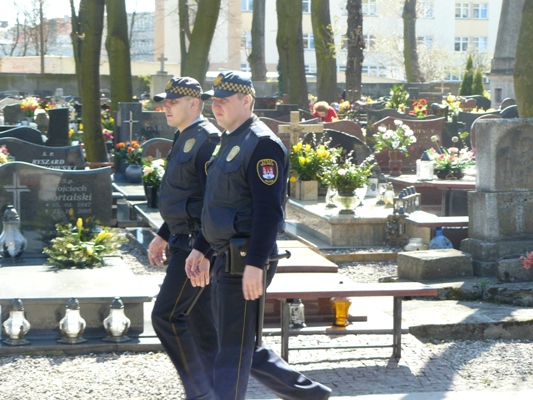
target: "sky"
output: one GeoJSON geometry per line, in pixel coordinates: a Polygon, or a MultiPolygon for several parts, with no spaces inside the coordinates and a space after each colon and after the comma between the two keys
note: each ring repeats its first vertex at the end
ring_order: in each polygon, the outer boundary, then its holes
{"type": "MultiPolygon", "coordinates": [[[[14,21],[15,20],[18,9],[25,7],[31,8],[33,3],[38,4],[38,0],[0,0],[0,20],[14,21]]],[[[69,0],[45,0],[44,13],[47,18],[63,17],[64,15],[70,16],[70,4],[69,0]]],[[[126,0],[127,13],[135,11],[139,12],[154,11],[155,7],[155,0],[126,0]]],[[[79,0],[75,0],[76,6],[79,2],[79,0]]]]}

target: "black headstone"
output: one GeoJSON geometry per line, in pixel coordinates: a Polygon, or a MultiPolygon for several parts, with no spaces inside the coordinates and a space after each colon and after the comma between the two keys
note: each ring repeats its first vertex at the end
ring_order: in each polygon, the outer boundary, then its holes
{"type": "Polygon", "coordinates": [[[156,159],[166,158],[172,147],[173,141],[168,139],[160,138],[154,138],[145,142],[142,147],[142,154],[144,158],[150,156],[156,159]]]}
{"type": "Polygon", "coordinates": [[[517,105],[511,105],[501,110],[500,114],[502,118],[519,118],[518,110],[517,105]]]}
{"type": "Polygon", "coordinates": [[[26,253],[41,253],[44,246],[48,245],[50,240],[56,236],[55,224],[71,222],[75,224],[78,218],[86,219],[92,217],[104,226],[109,226],[111,217],[112,199],[112,192],[110,168],[104,168],[80,171],[55,170],[15,161],[0,165],[0,215],[3,215],[8,205],[13,205],[18,212],[21,223],[21,232],[28,242],[26,253]]]}
{"type": "Polygon", "coordinates": [[[167,120],[164,112],[160,112],[142,111],[142,117],[140,131],[140,137],[144,140],[148,140],[154,138],[163,138],[173,140],[176,129],[175,127],[172,127],[167,124],[167,120]]]}
{"type": "Polygon", "coordinates": [[[118,133],[117,142],[140,141],[142,140],[141,133],[141,128],[142,106],[139,102],[119,102],[119,111],[117,112],[116,125],[119,128],[118,133]]]}
{"type": "Polygon", "coordinates": [[[85,161],[81,145],[73,146],[56,147],[52,148],[28,142],[13,138],[0,138],[0,146],[5,145],[11,155],[15,160],[54,169],[71,170],[81,170],[85,169],[85,161]]]}
{"type": "Polygon", "coordinates": [[[48,109],[49,118],[48,139],[46,143],[47,146],[67,146],[70,144],[69,135],[69,108],[63,107],[64,108],[48,109]]]}
{"type": "Polygon", "coordinates": [[[476,101],[476,106],[477,108],[481,108],[485,110],[487,110],[491,108],[491,100],[483,96],[479,95],[473,95],[469,96],[464,96],[467,98],[474,98],[476,101]]]}
{"type": "Polygon", "coordinates": [[[0,138],[8,138],[6,137],[16,138],[28,142],[40,145],[44,145],[44,143],[41,132],[35,129],[27,127],[20,126],[0,133],[0,138]]]}
{"type": "Polygon", "coordinates": [[[478,113],[466,112],[460,111],[458,114],[457,119],[459,122],[463,122],[465,125],[465,131],[470,132],[471,127],[475,120],[479,118],[481,116],[487,114],[496,114],[500,112],[496,111],[495,111],[487,113],[478,113]]]}

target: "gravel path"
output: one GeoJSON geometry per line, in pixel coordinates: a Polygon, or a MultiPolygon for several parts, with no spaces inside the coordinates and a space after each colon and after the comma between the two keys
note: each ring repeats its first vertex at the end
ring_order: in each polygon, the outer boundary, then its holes
{"type": "MultiPolygon", "coordinates": [[[[398,364],[391,363],[389,349],[302,351],[291,352],[291,365],[309,376],[331,386],[335,395],[382,393],[481,390],[519,390],[533,387],[533,342],[512,340],[457,341],[450,342],[422,343],[410,335],[405,335],[403,356],[398,364]]],[[[170,400],[184,398],[180,381],[165,353],[109,353],[77,356],[24,356],[0,357],[0,399],[13,400],[82,399],[101,400],[115,399],[170,400]]],[[[376,263],[343,263],[339,265],[339,271],[357,282],[377,282],[379,278],[396,275],[396,265],[392,262],[376,263]]],[[[365,335],[338,337],[317,335],[296,337],[293,345],[342,345],[379,340],[379,335],[365,335]]],[[[164,274],[163,268],[149,266],[144,252],[131,244],[125,244],[123,257],[136,274],[164,274]]],[[[250,382],[248,399],[276,398],[254,382],[250,382]]],[[[264,341],[278,350],[279,337],[267,337],[264,341]]]]}

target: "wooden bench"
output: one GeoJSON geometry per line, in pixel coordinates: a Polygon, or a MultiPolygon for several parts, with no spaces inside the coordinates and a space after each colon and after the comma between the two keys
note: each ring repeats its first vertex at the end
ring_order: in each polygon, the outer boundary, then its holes
{"type": "MultiPolygon", "coordinates": [[[[389,296],[393,297],[393,325],[392,330],[393,338],[392,345],[374,346],[362,346],[366,347],[393,347],[393,357],[399,359],[401,355],[401,342],[402,300],[409,297],[437,296],[437,288],[415,282],[401,283],[358,284],[350,281],[347,277],[338,274],[328,273],[280,273],[275,275],[273,280],[267,291],[266,299],[275,299],[281,301],[281,357],[288,362],[289,340],[289,334],[299,334],[299,329],[289,329],[290,313],[288,299],[300,298],[304,301],[310,299],[338,297],[376,297],[389,296]]],[[[355,330],[339,328],[327,333],[341,334],[346,333],[362,333],[355,330]]],[[[324,333],[324,329],[315,333],[324,333]]]]}

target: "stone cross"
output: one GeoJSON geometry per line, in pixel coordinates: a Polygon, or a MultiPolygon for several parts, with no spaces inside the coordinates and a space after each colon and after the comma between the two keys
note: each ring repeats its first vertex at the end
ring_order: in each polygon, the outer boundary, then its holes
{"type": "Polygon", "coordinates": [[[133,113],[134,112],[130,111],[130,116],[129,120],[126,120],[122,122],[125,124],[129,124],[130,126],[130,139],[129,141],[131,145],[132,139],[133,129],[133,125],[134,123],[138,123],[140,121],[134,120],[133,119],[133,113]]]}
{"type": "Polygon", "coordinates": [[[441,81],[441,85],[439,87],[435,87],[435,89],[439,89],[441,90],[441,94],[444,94],[444,90],[448,90],[451,88],[449,87],[444,87],[444,81],[441,81]]]}
{"type": "Polygon", "coordinates": [[[159,58],[157,60],[161,62],[161,65],[159,73],[160,72],[167,72],[164,69],[164,62],[169,60],[163,56],[165,55],[163,54],[161,54],[159,58]]]}
{"type": "Polygon", "coordinates": [[[290,133],[290,145],[292,146],[298,142],[299,137],[300,133],[323,132],[324,126],[322,123],[318,124],[311,124],[299,125],[299,118],[300,114],[299,111],[291,111],[290,116],[290,125],[280,125],[278,129],[279,129],[279,133],[290,133]]]}

